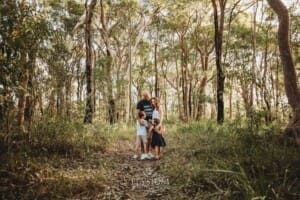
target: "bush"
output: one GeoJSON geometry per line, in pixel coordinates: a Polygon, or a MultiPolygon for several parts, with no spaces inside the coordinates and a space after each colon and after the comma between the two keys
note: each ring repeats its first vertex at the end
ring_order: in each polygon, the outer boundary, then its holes
{"type": "Polygon", "coordinates": [[[38,122],[30,135],[30,142],[33,147],[39,151],[43,151],[47,153],[70,154],[79,156],[89,152],[91,149],[103,151],[105,150],[107,141],[104,135],[104,131],[100,129],[101,130],[94,129],[92,125],[84,126],[81,122],[73,121],[62,120],[58,118],[52,118],[54,119],[49,119],[38,122]]]}

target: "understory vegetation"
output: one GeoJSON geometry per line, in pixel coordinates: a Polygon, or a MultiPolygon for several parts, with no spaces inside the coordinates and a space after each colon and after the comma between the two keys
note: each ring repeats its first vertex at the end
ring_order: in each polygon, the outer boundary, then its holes
{"type": "Polygon", "coordinates": [[[279,124],[272,124],[268,126],[257,126],[239,121],[223,123],[222,127],[211,121],[201,122],[197,122],[176,126],[175,130],[171,132],[171,140],[178,145],[169,150],[170,154],[167,158],[168,167],[166,171],[172,178],[171,182],[176,189],[173,194],[182,194],[178,199],[182,199],[186,198],[193,199],[300,199],[300,186],[299,182],[300,168],[299,147],[292,141],[284,141],[281,137],[281,130],[279,124]]]}
{"type": "MultiPolygon", "coordinates": [[[[300,199],[300,186],[299,182],[300,168],[299,147],[291,141],[285,141],[281,139],[280,124],[274,123],[267,126],[238,120],[226,122],[221,126],[215,122],[208,120],[200,122],[192,122],[184,124],[178,121],[170,121],[166,122],[167,131],[165,137],[167,141],[167,146],[164,152],[162,171],[169,178],[170,190],[164,195],[165,199],[300,199]]],[[[99,199],[110,183],[108,158],[102,155],[109,151],[127,151],[130,155],[135,138],[134,125],[118,124],[111,126],[98,123],[91,125],[84,126],[74,121],[52,120],[48,119],[39,123],[34,127],[28,143],[22,143],[22,138],[15,135],[12,148],[8,149],[5,137],[1,136],[1,183],[0,187],[1,199],[55,199],[76,198],[99,199]]]]}
{"type": "Polygon", "coordinates": [[[96,126],[84,126],[80,123],[75,121],[65,121],[61,119],[46,119],[37,123],[29,137],[24,139],[22,135],[13,135],[11,141],[7,141],[5,134],[1,134],[0,142],[1,152],[0,174],[1,179],[0,183],[1,199],[64,199],[68,197],[79,197],[82,195],[89,196],[104,190],[104,186],[105,179],[103,175],[103,165],[96,155],[105,151],[107,145],[106,132],[96,126]]]}

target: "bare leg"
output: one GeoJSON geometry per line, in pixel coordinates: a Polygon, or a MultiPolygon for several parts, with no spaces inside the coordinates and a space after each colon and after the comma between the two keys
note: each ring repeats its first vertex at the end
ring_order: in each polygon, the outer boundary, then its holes
{"type": "Polygon", "coordinates": [[[135,154],[138,155],[140,154],[140,147],[141,145],[137,143],[135,149],[135,154]]]}
{"type": "Polygon", "coordinates": [[[141,151],[141,153],[146,153],[145,148],[146,144],[145,146],[142,140],[140,145],[141,151]]]}
{"type": "Polygon", "coordinates": [[[159,159],[159,146],[155,146],[155,158],[158,159],[159,159]]]}
{"type": "Polygon", "coordinates": [[[147,144],[146,153],[150,153],[152,151],[151,147],[152,133],[153,127],[151,126],[148,131],[148,134],[147,141],[148,139],[147,144]]]}
{"type": "Polygon", "coordinates": [[[148,142],[144,145],[143,146],[143,153],[147,152],[147,150],[148,142]]]}
{"type": "Polygon", "coordinates": [[[158,153],[160,159],[161,156],[161,147],[158,147],[158,153]]]}

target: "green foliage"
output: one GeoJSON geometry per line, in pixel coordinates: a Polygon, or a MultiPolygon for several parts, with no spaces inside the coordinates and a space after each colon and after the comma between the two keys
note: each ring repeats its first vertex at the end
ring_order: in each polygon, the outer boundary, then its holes
{"type": "Polygon", "coordinates": [[[294,146],[285,146],[279,142],[279,129],[277,125],[273,125],[266,127],[261,126],[257,129],[253,129],[249,124],[238,121],[229,123],[229,121],[220,127],[216,123],[209,121],[199,123],[195,122],[187,125],[179,125],[178,129],[171,132],[175,137],[173,142],[180,144],[181,148],[176,150],[171,149],[170,151],[175,153],[168,159],[168,172],[172,179],[170,182],[174,184],[178,189],[177,193],[182,192],[185,197],[196,199],[296,199],[300,197],[300,186],[298,179],[300,170],[299,163],[298,149],[294,146]]]}
{"type": "Polygon", "coordinates": [[[84,127],[81,122],[71,121],[64,120],[59,118],[50,118],[42,121],[38,122],[31,134],[31,139],[33,147],[37,148],[47,153],[71,154],[73,156],[82,156],[91,151],[91,150],[104,151],[106,147],[106,140],[104,136],[104,131],[100,129],[96,129],[89,127],[84,127]]]}

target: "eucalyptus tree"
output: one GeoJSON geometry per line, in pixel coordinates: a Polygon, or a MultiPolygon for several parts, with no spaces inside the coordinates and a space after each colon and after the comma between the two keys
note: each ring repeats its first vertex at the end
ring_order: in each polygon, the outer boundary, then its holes
{"type": "Polygon", "coordinates": [[[93,90],[92,76],[93,66],[93,57],[92,36],[92,22],[94,9],[96,5],[97,1],[95,0],[91,0],[91,3],[87,0],[86,0],[85,5],[86,12],[85,29],[85,35],[86,55],[86,71],[85,69],[86,77],[86,93],[87,91],[86,98],[86,108],[85,112],[84,123],[92,123],[93,119],[93,115],[94,111],[93,106],[94,102],[93,97],[94,99],[93,90]]]}
{"type": "Polygon", "coordinates": [[[285,89],[288,101],[292,109],[292,117],[290,121],[285,130],[285,135],[295,135],[300,144],[299,136],[300,130],[300,124],[299,126],[300,118],[300,95],[298,87],[296,73],[291,51],[289,43],[289,26],[290,22],[288,10],[281,0],[267,0],[270,6],[278,16],[279,23],[278,34],[278,42],[281,60],[283,68],[285,89]]]}
{"type": "Polygon", "coordinates": [[[197,97],[196,115],[196,119],[199,120],[205,116],[205,105],[208,98],[207,97],[206,90],[208,82],[213,78],[213,70],[209,68],[210,65],[211,55],[214,49],[213,34],[213,24],[209,23],[212,19],[212,15],[209,11],[209,1],[203,1],[200,8],[197,12],[196,21],[195,27],[192,34],[192,39],[194,44],[194,48],[197,53],[198,51],[200,63],[199,69],[199,73],[196,73],[196,78],[197,82],[196,84],[197,88],[197,92],[196,99],[197,97]]]}
{"type": "Polygon", "coordinates": [[[223,123],[224,119],[224,102],[223,98],[224,92],[224,87],[225,77],[224,70],[222,64],[222,54],[223,36],[224,26],[225,16],[225,12],[227,1],[228,0],[221,0],[217,1],[215,0],[211,0],[213,7],[214,17],[215,37],[214,41],[215,47],[216,60],[217,76],[217,119],[218,123],[223,123]]]}
{"type": "Polygon", "coordinates": [[[195,18],[196,10],[195,5],[197,4],[193,1],[188,3],[185,1],[179,1],[172,6],[168,7],[168,11],[169,15],[167,17],[165,26],[167,26],[169,30],[174,32],[176,36],[177,41],[176,42],[180,51],[179,55],[181,68],[180,69],[180,81],[181,89],[182,105],[183,109],[182,116],[180,116],[182,120],[187,121],[189,118],[189,84],[190,78],[189,63],[190,55],[192,48],[192,46],[189,39],[191,36],[193,19],[195,18]]]}
{"type": "Polygon", "coordinates": [[[33,112],[33,103],[34,97],[32,92],[34,75],[36,67],[36,59],[42,43],[48,36],[49,27],[46,19],[29,4],[23,1],[19,3],[12,1],[4,1],[1,5],[1,29],[4,30],[0,32],[2,55],[1,63],[4,74],[3,80],[4,92],[5,96],[9,94],[17,96],[18,100],[17,108],[18,108],[16,121],[19,130],[22,132],[26,131],[24,124],[25,116],[30,123],[33,112]],[[12,87],[10,90],[6,91],[11,85],[12,87]]]}
{"type": "Polygon", "coordinates": [[[58,2],[54,0],[49,2],[40,4],[45,7],[40,8],[47,18],[51,25],[52,29],[49,39],[43,46],[43,50],[40,54],[41,60],[46,66],[45,68],[49,75],[49,79],[47,85],[49,94],[48,115],[53,118],[55,113],[59,117],[65,117],[69,119],[72,117],[72,86],[75,75],[75,66],[84,55],[79,55],[78,47],[76,45],[76,41],[77,34],[72,31],[79,18],[84,10],[84,6],[73,1],[58,2]]]}

